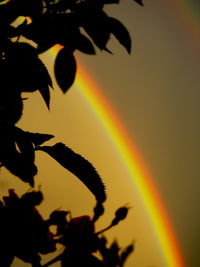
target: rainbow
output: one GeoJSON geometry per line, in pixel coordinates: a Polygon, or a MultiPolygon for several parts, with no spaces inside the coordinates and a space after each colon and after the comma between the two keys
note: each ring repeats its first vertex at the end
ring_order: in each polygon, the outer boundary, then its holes
{"type": "MultiPolygon", "coordinates": [[[[162,3],[170,10],[170,11],[180,24],[180,25],[184,30],[186,34],[195,48],[198,54],[199,54],[200,36],[200,23],[199,8],[195,7],[194,2],[195,1],[185,0],[169,0],[162,3]]],[[[198,5],[200,4],[195,4],[198,5]]]]}
{"type": "MultiPolygon", "coordinates": [[[[121,121],[111,105],[102,93],[101,90],[89,76],[89,74],[79,61],[78,68],[78,72],[76,77],[75,86],[78,91],[89,107],[94,114],[96,118],[100,122],[111,142],[115,148],[123,163],[130,175],[133,184],[140,196],[156,236],[166,263],[166,266],[171,267],[184,267],[185,265],[171,224],[169,218],[155,184],[149,171],[146,167],[135,145],[126,131],[121,121]]],[[[168,7],[180,22],[181,25],[189,35],[192,43],[196,46],[197,51],[199,54],[200,34],[200,24],[199,15],[194,7],[189,0],[171,0],[166,3],[166,7],[168,7]]],[[[60,48],[59,46],[50,50],[54,58],[60,48]]]]}
{"type": "MultiPolygon", "coordinates": [[[[75,86],[83,99],[84,99],[101,124],[119,155],[123,163],[127,169],[132,179],[133,186],[135,187],[139,194],[144,205],[152,226],[156,235],[164,258],[165,258],[166,266],[171,267],[185,267],[173,229],[166,211],[164,207],[163,202],[149,171],[146,167],[135,145],[126,131],[121,121],[111,105],[102,93],[102,92],[91,78],[85,68],[80,63],[78,66],[79,70],[76,77],[75,86]]],[[[172,0],[165,4],[168,6],[180,20],[183,25],[186,29],[186,31],[190,33],[193,43],[200,43],[199,28],[199,18],[195,10],[188,0],[178,0],[176,1],[172,0]]],[[[56,47],[50,50],[51,55],[55,56],[60,48],[56,47]]],[[[8,0],[4,0],[1,4],[8,2],[8,0]]]]}
{"type": "Polygon", "coordinates": [[[136,147],[127,133],[118,116],[108,101],[97,86],[91,79],[85,69],[79,63],[79,71],[76,79],[75,86],[88,104],[98,120],[99,120],[117,151],[123,163],[127,169],[132,179],[133,184],[139,193],[140,196],[143,201],[154,230],[158,239],[159,244],[162,249],[165,259],[167,267],[182,267],[184,266],[173,230],[159,194],[149,172],[146,167],[136,147]]]}
{"type": "Polygon", "coordinates": [[[182,15],[184,15],[185,19],[186,21],[187,19],[187,24],[193,25],[193,28],[197,28],[195,29],[199,32],[200,21],[199,16],[199,9],[195,7],[194,2],[193,2],[189,0],[179,0],[175,1],[171,1],[174,5],[178,11],[179,15],[182,11],[182,15]]]}
{"type": "MultiPolygon", "coordinates": [[[[85,67],[79,63],[78,66],[78,72],[76,77],[75,86],[79,93],[91,110],[97,119],[101,124],[103,128],[117,152],[122,162],[126,168],[131,178],[134,187],[137,191],[142,201],[154,232],[156,236],[165,262],[167,267],[183,267],[185,266],[173,229],[166,211],[163,202],[150,173],[142,159],[135,145],[126,131],[121,121],[111,105],[96,84],[90,77],[85,67]]],[[[193,5],[187,0],[172,0],[165,3],[167,8],[169,8],[179,21],[183,28],[188,33],[193,44],[200,44],[199,25],[200,23],[199,18],[193,5]]],[[[60,45],[50,50],[50,53],[54,58],[60,48],[60,45]]]]}
{"type": "MultiPolygon", "coordinates": [[[[139,153],[135,145],[126,131],[121,121],[111,105],[105,97],[100,89],[90,77],[85,67],[78,62],[78,70],[74,86],[78,91],[89,107],[98,121],[99,121],[116,150],[122,162],[130,175],[133,185],[136,189],[142,201],[151,223],[152,228],[156,236],[163,255],[163,257],[167,267],[185,267],[176,238],[168,216],[160,196],[154,182],[139,153]]],[[[58,45],[49,50],[51,57],[55,57],[61,47],[58,45]]]]}

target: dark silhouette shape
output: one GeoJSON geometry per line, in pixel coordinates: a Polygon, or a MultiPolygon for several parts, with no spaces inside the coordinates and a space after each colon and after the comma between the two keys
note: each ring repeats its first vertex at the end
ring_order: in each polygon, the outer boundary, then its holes
{"type": "MultiPolygon", "coordinates": [[[[96,200],[93,217],[86,215],[74,218],[70,216],[71,212],[64,210],[56,210],[51,213],[48,220],[43,219],[36,206],[42,202],[43,198],[42,191],[32,191],[19,197],[14,190],[10,188],[8,196],[4,196],[0,204],[0,267],[10,267],[15,257],[36,267],[41,267],[41,254],[47,254],[55,251],[58,243],[63,246],[63,252],[51,261],[42,266],[48,266],[55,262],[60,261],[62,267],[68,266],[85,267],[123,267],[127,257],[134,249],[133,243],[121,251],[116,240],[108,248],[106,238],[101,235],[127,217],[128,207],[121,207],[116,211],[115,216],[110,225],[99,231],[95,231],[95,223],[104,213],[104,203],[106,199],[105,187],[100,176],[91,163],[62,143],[58,143],[52,146],[42,144],[55,137],[51,134],[35,133],[25,131],[16,126],[23,113],[23,100],[21,93],[39,91],[48,109],[50,109],[50,91],[52,87],[52,81],[47,69],[39,57],[41,53],[58,44],[62,46],[55,60],[54,71],[57,82],[62,92],[66,93],[73,83],[76,75],[76,68],[75,51],[78,50],[86,54],[95,55],[97,49],[112,53],[106,46],[112,33],[119,42],[130,54],[131,50],[131,39],[127,30],[121,22],[114,18],[108,16],[103,9],[106,4],[119,4],[119,0],[6,0],[0,2],[0,135],[0,168],[5,168],[22,181],[33,187],[35,177],[38,172],[35,162],[35,153],[39,151],[46,152],[61,165],[76,176],[93,194],[96,200]],[[56,226],[56,234],[49,231],[52,225],[56,226]],[[96,256],[96,252],[101,254],[101,259],[96,256]]],[[[141,0],[133,0],[140,5],[144,5],[141,0]]]]}
{"type": "Polygon", "coordinates": [[[16,257],[28,263],[30,263],[34,266],[40,266],[40,257],[39,253],[46,254],[55,251],[55,241],[53,238],[53,234],[49,231],[48,224],[45,222],[35,206],[40,204],[42,200],[42,194],[40,191],[36,192],[35,191],[25,194],[20,198],[16,195],[13,189],[9,189],[9,196],[3,197],[3,202],[1,202],[0,215],[1,218],[0,223],[0,233],[1,237],[0,242],[0,266],[10,266],[15,256],[16,257]]]}
{"type": "Polygon", "coordinates": [[[52,157],[65,168],[78,177],[88,188],[94,195],[99,202],[104,202],[106,198],[105,192],[105,188],[101,179],[99,175],[91,163],[78,154],[74,152],[63,144],[62,143],[58,143],[53,146],[42,146],[37,147],[37,150],[41,150],[47,153],[52,157]]]}
{"type": "Polygon", "coordinates": [[[76,63],[74,55],[67,50],[69,49],[64,48],[60,50],[56,58],[55,63],[54,69],[56,78],[59,86],[61,87],[63,92],[65,93],[71,86],[73,83],[75,79],[76,69],[76,63]],[[62,70],[66,70],[66,72],[64,71],[62,70]]]}

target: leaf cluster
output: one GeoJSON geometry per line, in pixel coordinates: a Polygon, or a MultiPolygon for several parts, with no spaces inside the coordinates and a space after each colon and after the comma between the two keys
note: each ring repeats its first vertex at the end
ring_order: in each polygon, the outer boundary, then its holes
{"type": "MultiPolygon", "coordinates": [[[[44,98],[48,107],[49,105],[49,96],[48,87],[52,85],[48,74],[40,60],[36,56],[46,51],[50,48],[59,44],[62,48],[57,55],[54,68],[57,81],[63,92],[66,92],[74,82],[76,71],[76,62],[74,52],[77,50],[87,54],[95,54],[95,46],[99,49],[112,53],[107,47],[110,36],[114,35],[121,45],[123,45],[129,54],[131,50],[131,38],[125,26],[118,20],[106,14],[103,9],[106,4],[118,4],[120,0],[24,0],[7,0],[0,4],[0,22],[1,26],[0,35],[0,46],[1,58],[6,62],[6,68],[12,69],[12,73],[7,74],[10,76],[14,75],[13,83],[19,82],[16,86],[19,91],[32,91],[39,90],[44,98]],[[24,44],[12,43],[13,38],[17,38],[18,42],[21,35],[35,43],[35,48],[24,44]],[[25,18],[16,28],[13,23],[19,17],[25,18]],[[25,73],[24,79],[24,83],[21,84],[21,76],[19,72],[25,73]],[[20,72],[14,71],[17,63],[21,65],[18,68],[20,72]],[[28,85],[26,81],[30,81],[28,85]],[[24,50],[24,55],[21,54],[24,50]]],[[[142,0],[133,0],[139,4],[142,5],[142,0]]]]}
{"type": "MultiPolygon", "coordinates": [[[[114,18],[108,16],[103,9],[106,4],[118,4],[120,1],[112,0],[9,0],[0,2],[0,81],[1,85],[0,92],[0,166],[5,167],[13,174],[34,187],[34,178],[37,173],[37,167],[35,164],[35,152],[39,150],[47,153],[65,168],[79,178],[95,196],[98,201],[104,202],[106,198],[105,188],[99,175],[91,163],[62,143],[58,143],[53,146],[41,146],[43,142],[47,141],[53,137],[52,135],[26,132],[15,126],[22,115],[23,107],[23,103],[22,92],[35,92],[37,89],[41,94],[48,108],[50,108],[50,89],[52,86],[52,81],[47,69],[39,57],[40,53],[44,52],[55,45],[61,45],[62,47],[55,60],[54,70],[57,81],[60,86],[61,90],[65,93],[72,84],[75,78],[76,68],[76,61],[73,53],[78,50],[88,54],[95,54],[94,45],[102,50],[109,52],[107,44],[112,33],[116,38],[126,49],[130,54],[131,46],[131,40],[128,32],[121,22],[114,18]],[[21,17],[23,18],[17,26],[15,22],[21,17]],[[31,40],[36,46],[31,45],[27,40],[31,40]],[[20,42],[21,35],[26,41],[20,42]]],[[[139,4],[142,5],[142,1],[135,1],[139,4]]]]}
{"type": "Polygon", "coordinates": [[[98,201],[104,202],[106,198],[105,189],[104,185],[99,175],[91,163],[62,143],[58,143],[52,146],[42,146],[43,143],[53,138],[53,135],[36,133],[27,132],[15,126],[10,127],[2,127],[0,134],[0,157],[1,167],[6,167],[11,173],[20,178],[23,182],[27,182],[32,186],[34,186],[34,177],[37,173],[37,168],[35,164],[35,152],[40,150],[45,152],[57,161],[61,165],[66,169],[75,175],[82,183],[86,185],[88,189],[92,192],[98,201]]]}
{"type": "MultiPolygon", "coordinates": [[[[94,210],[93,218],[87,215],[76,217],[72,217],[70,211],[60,210],[56,210],[52,212],[47,220],[44,220],[36,207],[42,202],[43,198],[41,191],[33,191],[26,193],[20,197],[16,194],[14,190],[10,188],[8,196],[4,196],[2,201],[0,201],[0,234],[1,238],[0,245],[0,266],[6,267],[10,267],[15,257],[27,263],[29,263],[34,267],[46,267],[60,260],[62,267],[71,266],[82,267],[80,266],[95,267],[101,266],[104,267],[120,267],[124,266],[125,261],[128,256],[133,250],[133,243],[121,251],[116,240],[108,247],[106,238],[100,235],[111,227],[112,223],[104,229],[98,232],[95,231],[95,222],[103,213],[99,214],[98,210],[99,204],[104,211],[103,205],[98,202],[94,210]],[[51,253],[56,251],[56,244],[62,245],[62,253],[49,262],[43,265],[41,263],[41,255],[51,253]],[[53,234],[50,226],[55,226],[56,230],[53,234]],[[100,258],[96,256],[98,250],[100,254],[100,258]]],[[[116,212],[116,219],[121,209],[128,211],[127,207],[121,207],[116,212]]]]}
{"type": "MultiPolygon", "coordinates": [[[[43,219],[36,206],[42,202],[43,196],[40,191],[32,191],[19,197],[12,188],[0,204],[0,266],[9,267],[15,257],[32,264],[33,267],[41,267],[41,254],[47,254],[56,250],[56,244],[63,245],[63,251],[56,259],[42,266],[48,266],[54,262],[60,261],[62,267],[68,266],[85,267],[95,266],[114,267],[122,267],[126,259],[133,249],[132,244],[122,251],[115,240],[109,247],[105,238],[101,234],[124,220],[128,212],[128,207],[122,207],[117,210],[115,216],[110,225],[99,231],[95,231],[95,223],[104,213],[103,203],[106,199],[106,193],[104,184],[99,174],[90,162],[61,142],[51,145],[43,144],[55,136],[49,134],[28,132],[16,126],[23,113],[23,92],[33,93],[39,91],[48,109],[50,109],[50,99],[53,86],[48,70],[40,58],[40,54],[55,46],[59,45],[60,49],[55,59],[54,68],[54,73],[58,84],[63,93],[66,93],[73,83],[75,79],[77,65],[75,57],[76,51],[95,56],[97,49],[111,53],[107,46],[111,35],[130,53],[131,49],[131,39],[127,29],[120,21],[108,15],[104,10],[105,5],[112,4],[119,4],[119,0],[5,0],[0,2],[0,168],[5,168],[16,177],[33,187],[38,170],[35,161],[35,153],[44,152],[79,179],[89,190],[93,194],[97,201],[92,219],[86,215],[74,218],[69,217],[71,212],[58,210],[51,213],[48,220],[43,219]],[[52,225],[56,226],[56,234],[49,231],[52,225]],[[94,256],[97,251],[101,254],[101,258],[94,256]]],[[[134,0],[138,5],[143,5],[142,0],[134,0]]]]}

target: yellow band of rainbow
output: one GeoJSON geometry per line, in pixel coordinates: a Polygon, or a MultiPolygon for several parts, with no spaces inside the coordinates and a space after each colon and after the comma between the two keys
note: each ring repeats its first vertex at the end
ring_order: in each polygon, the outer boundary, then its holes
{"type": "Polygon", "coordinates": [[[132,178],[133,185],[137,190],[143,202],[159,242],[166,262],[166,266],[171,267],[182,267],[184,266],[174,234],[166,212],[154,183],[140,156],[138,151],[125,130],[125,129],[115,112],[107,100],[103,95],[95,83],[90,79],[88,74],[83,67],[79,63],[79,71],[76,79],[75,86],[95,114],[98,120],[100,120],[102,125],[121,158],[129,173],[132,178]]]}
{"type": "MultiPolygon", "coordinates": [[[[89,76],[89,74],[79,61],[78,66],[78,70],[74,86],[78,91],[94,114],[94,115],[100,122],[107,135],[111,141],[128,172],[131,178],[132,184],[137,191],[145,208],[147,214],[151,222],[152,229],[156,236],[167,267],[184,267],[183,258],[182,258],[178,244],[168,216],[160,196],[154,182],[141,157],[136,147],[123,126],[118,116],[109,102],[95,83],[89,76]]],[[[55,57],[61,46],[56,46],[50,50],[51,56],[55,57]]]]}

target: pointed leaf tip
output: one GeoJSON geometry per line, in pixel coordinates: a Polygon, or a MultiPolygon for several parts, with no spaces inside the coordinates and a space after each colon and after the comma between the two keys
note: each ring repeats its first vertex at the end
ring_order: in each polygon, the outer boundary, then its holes
{"type": "Polygon", "coordinates": [[[54,135],[48,134],[34,133],[30,132],[26,132],[26,133],[28,136],[28,137],[31,141],[36,147],[53,138],[54,138],[54,135]]]}
{"type": "Polygon", "coordinates": [[[53,88],[52,81],[48,71],[46,67],[40,59],[39,58],[38,64],[39,62],[40,72],[40,80],[39,91],[45,102],[48,109],[50,109],[50,87],[53,88]]]}
{"type": "Polygon", "coordinates": [[[120,43],[127,51],[130,55],[131,49],[131,39],[128,31],[122,23],[116,19],[111,17],[109,18],[109,22],[110,30],[111,32],[120,43]]]}
{"type": "Polygon", "coordinates": [[[40,94],[41,94],[44,101],[49,111],[50,109],[50,93],[49,86],[47,85],[45,86],[44,86],[40,88],[39,89],[40,94]]]}
{"type": "Polygon", "coordinates": [[[142,0],[134,0],[135,2],[142,6],[144,6],[142,0]]]}
{"type": "Polygon", "coordinates": [[[75,79],[76,71],[76,63],[75,58],[72,53],[65,48],[64,48],[60,50],[56,58],[55,62],[54,69],[56,80],[58,84],[63,92],[65,94],[72,85],[75,79]]]}
{"type": "Polygon", "coordinates": [[[77,38],[76,49],[80,50],[82,52],[87,54],[94,55],[96,54],[94,47],[92,43],[85,35],[81,34],[79,34],[77,38]]]}
{"type": "Polygon", "coordinates": [[[34,186],[34,177],[37,173],[37,168],[35,164],[34,165],[35,157],[35,153],[33,145],[31,141],[25,132],[21,129],[17,127],[14,127],[12,134],[9,133],[10,135],[0,144],[1,148],[1,160],[3,165],[13,174],[21,179],[21,180],[30,184],[30,186],[34,186]]]}

